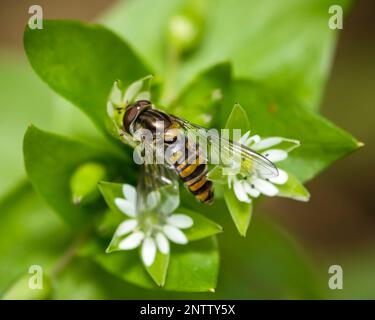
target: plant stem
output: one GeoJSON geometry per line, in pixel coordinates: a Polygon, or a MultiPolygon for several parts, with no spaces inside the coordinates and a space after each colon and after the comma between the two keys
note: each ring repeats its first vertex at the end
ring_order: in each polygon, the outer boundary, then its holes
{"type": "Polygon", "coordinates": [[[65,269],[76,256],[77,253],[79,248],[85,243],[92,229],[90,225],[90,228],[86,228],[80,233],[77,236],[72,243],[67,249],[63,256],[60,258],[52,269],[50,273],[51,277],[57,277],[59,273],[65,269]]]}

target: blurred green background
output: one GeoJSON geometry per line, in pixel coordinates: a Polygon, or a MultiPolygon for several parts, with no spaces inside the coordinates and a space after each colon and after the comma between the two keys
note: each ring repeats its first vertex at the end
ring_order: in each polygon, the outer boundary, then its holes
{"type": "MultiPolygon", "coordinates": [[[[303,249],[307,263],[314,271],[314,280],[305,279],[311,276],[310,272],[299,274],[299,263],[283,253],[282,244],[267,251],[267,241],[282,242],[277,236],[267,235],[261,224],[249,228],[248,247],[257,252],[255,256],[265,258],[260,262],[249,261],[243,266],[231,266],[231,256],[242,255],[232,250],[237,241],[246,241],[234,234],[235,240],[221,241],[223,259],[217,294],[205,295],[190,295],[167,293],[159,294],[134,287],[123,282],[82,258],[75,259],[60,276],[56,298],[201,298],[356,298],[375,299],[375,224],[372,181],[375,177],[373,166],[375,155],[373,144],[375,137],[374,116],[375,58],[375,2],[368,0],[358,0],[344,21],[344,29],[340,31],[331,74],[323,96],[321,113],[337,125],[346,130],[365,143],[365,147],[335,165],[307,184],[312,196],[309,203],[300,203],[284,199],[268,199],[258,208],[256,220],[269,220],[285,229],[303,249]],[[344,290],[328,290],[328,266],[340,264],[344,271],[344,290]],[[279,255],[286,270],[263,275],[261,269],[272,262],[272,254],[279,255]],[[290,284],[290,295],[278,275],[290,284]],[[257,239],[262,246],[255,246],[253,239],[257,239]]],[[[0,2],[0,140],[1,144],[0,189],[0,295],[18,277],[27,271],[29,264],[40,264],[47,267],[51,266],[69,242],[70,231],[33,191],[26,181],[23,167],[22,144],[23,135],[29,122],[40,125],[43,129],[83,136],[91,132],[92,124],[74,108],[66,108],[67,103],[50,91],[33,72],[24,55],[22,41],[24,27],[29,17],[28,8],[35,2],[23,0],[13,1],[0,2]]],[[[54,19],[77,19],[85,21],[96,21],[116,2],[103,0],[79,1],[45,1],[37,1],[44,8],[44,17],[54,19]]],[[[231,226],[228,231],[235,232],[231,226]]]]}

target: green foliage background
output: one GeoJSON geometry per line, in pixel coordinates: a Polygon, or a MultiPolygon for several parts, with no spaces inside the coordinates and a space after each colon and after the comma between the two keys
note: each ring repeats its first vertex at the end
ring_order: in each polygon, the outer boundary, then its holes
{"type": "MultiPolygon", "coordinates": [[[[3,258],[0,264],[0,293],[5,298],[15,298],[31,294],[21,281],[31,264],[42,265],[51,281],[42,298],[96,299],[119,298],[319,298],[326,296],[325,283],[318,276],[313,265],[291,237],[257,211],[251,223],[247,238],[238,236],[222,199],[217,200],[213,208],[204,208],[194,204],[192,209],[203,213],[223,226],[225,232],[217,237],[196,244],[196,250],[213,250],[219,241],[220,255],[220,270],[216,293],[180,293],[143,289],[130,283],[139,283],[137,273],[124,275],[129,265],[119,256],[112,258],[105,256],[100,243],[91,240],[90,234],[105,208],[104,202],[91,207],[74,206],[69,191],[69,179],[78,165],[94,160],[104,164],[110,173],[115,172],[119,181],[136,182],[129,152],[107,137],[105,103],[114,79],[120,79],[126,84],[153,72],[161,86],[160,100],[165,107],[195,122],[199,122],[202,111],[214,114],[213,125],[223,127],[234,103],[238,100],[247,112],[252,130],[264,136],[279,135],[301,140],[303,144],[285,163],[285,167],[303,182],[309,180],[335,161],[358,148],[359,144],[353,137],[317,114],[321,95],[327,79],[337,35],[327,27],[327,12],[330,1],[238,1],[234,7],[232,0],[208,1],[203,7],[199,1],[159,1],[156,10],[148,10],[154,1],[140,0],[121,3],[101,19],[102,26],[93,26],[73,21],[45,21],[43,30],[32,31],[26,28],[24,41],[26,54],[35,72],[54,92],[40,81],[28,65],[22,66],[7,62],[0,65],[0,84],[3,90],[1,97],[3,125],[0,138],[7,152],[2,161],[3,166],[12,170],[1,170],[1,197],[0,253],[3,258]],[[170,19],[178,13],[190,17],[200,32],[200,39],[189,52],[177,53],[168,31],[170,19]],[[22,138],[26,125],[35,123],[47,132],[30,125],[24,140],[25,163],[29,178],[38,193],[31,187],[24,174],[21,151],[22,138]],[[222,88],[224,100],[208,105],[203,103],[217,87],[222,88]],[[73,258],[65,265],[65,258],[73,253],[73,258]]],[[[198,278],[191,291],[205,291],[217,285],[213,278],[205,287],[198,278]],[[205,290],[196,290],[198,281],[205,290]]],[[[349,1],[340,1],[341,5],[348,11],[349,1]]],[[[202,264],[206,257],[197,257],[197,264],[202,264]]],[[[171,273],[170,277],[177,281],[180,275],[171,273]]],[[[189,269],[188,260],[179,267],[189,269]]]]}

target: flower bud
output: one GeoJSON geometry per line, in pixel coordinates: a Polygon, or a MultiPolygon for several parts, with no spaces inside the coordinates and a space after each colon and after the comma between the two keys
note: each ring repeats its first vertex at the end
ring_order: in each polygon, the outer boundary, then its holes
{"type": "Polygon", "coordinates": [[[207,11],[207,8],[205,3],[199,0],[193,0],[186,6],[181,10],[179,14],[174,15],[171,19],[169,23],[169,27],[168,32],[169,36],[169,40],[171,44],[178,52],[183,54],[188,53],[195,49],[199,44],[202,38],[203,33],[204,29],[204,16],[207,11]]]}
{"type": "Polygon", "coordinates": [[[175,15],[171,20],[169,26],[169,31],[171,43],[180,51],[186,51],[191,49],[196,43],[198,35],[198,31],[197,27],[193,22],[193,21],[186,16],[182,15],[175,15]]]}
{"type": "Polygon", "coordinates": [[[82,199],[85,198],[89,200],[100,194],[99,193],[97,187],[97,183],[102,180],[106,178],[106,170],[103,165],[93,162],[89,162],[80,166],[73,174],[70,181],[70,185],[72,196],[72,200],[75,205],[81,203],[82,199]]]}

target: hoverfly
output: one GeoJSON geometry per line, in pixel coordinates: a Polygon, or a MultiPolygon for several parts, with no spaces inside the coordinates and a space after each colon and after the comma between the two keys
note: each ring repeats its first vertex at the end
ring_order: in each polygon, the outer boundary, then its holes
{"type": "Polygon", "coordinates": [[[226,162],[233,164],[233,159],[237,159],[239,171],[242,175],[247,176],[256,174],[262,177],[268,178],[279,175],[277,169],[272,162],[263,156],[238,143],[222,137],[209,135],[208,129],[201,127],[186,120],[159,110],[148,99],[138,99],[132,103],[117,109],[122,117],[122,134],[133,137],[138,130],[142,129],[146,129],[152,132],[154,138],[156,138],[156,133],[162,123],[164,136],[163,144],[165,149],[171,146],[177,139],[177,132],[183,132],[183,143],[177,144],[172,153],[168,155],[163,169],[153,163],[146,164],[146,169],[145,182],[149,189],[154,182],[155,188],[161,185],[166,185],[170,184],[179,177],[188,189],[195,197],[199,201],[208,204],[212,203],[214,199],[214,194],[212,181],[208,180],[208,164],[211,160],[210,156],[206,152],[202,152],[199,144],[196,140],[204,139],[210,147],[214,147],[221,151],[221,157],[230,157],[230,161],[226,162]],[[160,176],[161,172],[168,173],[168,179],[163,179],[163,177],[157,177],[159,183],[156,183],[152,176],[160,176]]]}

